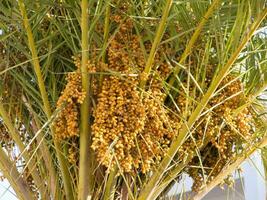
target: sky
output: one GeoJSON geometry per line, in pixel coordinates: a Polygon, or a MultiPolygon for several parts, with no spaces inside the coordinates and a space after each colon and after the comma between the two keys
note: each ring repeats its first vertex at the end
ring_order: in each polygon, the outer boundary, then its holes
{"type": "Polygon", "coordinates": [[[8,182],[9,181],[4,180],[3,183],[1,180],[0,183],[0,200],[18,200],[18,199],[15,194],[13,190],[10,186],[8,182]]]}

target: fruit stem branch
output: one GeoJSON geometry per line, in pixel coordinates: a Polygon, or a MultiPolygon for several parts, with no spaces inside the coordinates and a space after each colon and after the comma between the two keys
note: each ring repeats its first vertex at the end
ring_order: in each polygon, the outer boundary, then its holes
{"type": "Polygon", "coordinates": [[[88,7],[88,0],[81,0],[81,11],[82,9],[81,18],[82,44],[82,57],[81,70],[82,84],[82,88],[85,93],[85,98],[81,106],[81,114],[80,137],[80,148],[79,171],[79,175],[78,196],[78,200],[84,200],[88,198],[88,197],[92,195],[94,180],[93,178],[94,174],[92,169],[92,165],[93,159],[92,154],[90,150],[91,143],[90,116],[90,79],[88,71],[89,48],[88,37],[88,33],[89,29],[88,25],[89,21],[88,16],[89,18],[88,7]]]}
{"type": "MultiPolygon", "coordinates": [[[[32,56],[34,70],[36,75],[37,79],[38,86],[40,91],[44,107],[44,111],[48,119],[50,119],[52,115],[52,114],[44,82],[41,71],[41,69],[34,39],[32,31],[27,14],[25,6],[23,2],[23,0],[18,0],[18,2],[21,13],[23,20],[24,25],[28,39],[28,43],[32,56]]],[[[59,142],[54,138],[54,129],[51,125],[51,130],[56,152],[60,167],[60,171],[61,171],[65,190],[67,199],[72,200],[73,198],[73,192],[70,177],[71,177],[69,172],[68,169],[66,160],[63,155],[61,151],[61,146],[59,142]]]]}
{"type": "Polygon", "coordinates": [[[171,0],[167,0],[165,6],[159,26],[157,30],[155,38],[152,45],[148,59],[146,63],[144,71],[143,70],[140,82],[140,88],[141,90],[144,89],[147,80],[153,65],[155,54],[159,45],[163,35],[165,31],[167,21],[168,17],[172,4],[173,1],[171,0]]]}

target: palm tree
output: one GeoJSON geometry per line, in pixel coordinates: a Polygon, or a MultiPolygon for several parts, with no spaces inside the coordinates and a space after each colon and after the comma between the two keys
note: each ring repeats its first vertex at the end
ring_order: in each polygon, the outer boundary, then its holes
{"type": "Polygon", "coordinates": [[[168,0],[94,1],[83,0],[79,1],[62,0],[56,1],[1,0],[0,5],[0,47],[1,51],[0,72],[0,124],[1,128],[0,169],[20,199],[105,199],[136,199],[140,200],[166,198],[169,190],[175,182],[181,183],[180,176],[186,173],[194,180],[191,199],[200,199],[214,187],[222,182],[253,152],[266,146],[266,109],[265,100],[267,68],[266,18],[267,12],[267,0],[211,0],[196,1],[192,0],[176,1],[168,0]]]}

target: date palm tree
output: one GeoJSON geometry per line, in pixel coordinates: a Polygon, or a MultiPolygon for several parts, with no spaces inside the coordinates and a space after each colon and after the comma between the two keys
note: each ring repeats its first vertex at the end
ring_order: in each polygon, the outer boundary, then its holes
{"type": "Polygon", "coordinates": [[[199,200],[213,188],[223,182],[231,184],[228,177],[247,157],[257,150],[265,147],[267,142],[266,125],[267,35],[266,26],[267,0],[184,0],[180,1],[166,0],[132,0],[128,1],[98,0],[42,0],[0,0],[0,7],[0,142],[0,169],[5,179],[7,179],[19,199],[77,199],[81,200],[92,199],[134,199],[141,200],[167,198],[168,191],[175,183],[182,184],[181,174],[188,174],[194,181],[190,198],[199,200]]]}

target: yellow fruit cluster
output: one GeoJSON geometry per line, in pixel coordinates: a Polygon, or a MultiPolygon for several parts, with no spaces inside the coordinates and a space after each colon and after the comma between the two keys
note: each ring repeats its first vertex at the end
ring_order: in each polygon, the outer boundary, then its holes
{"type": "MultiPolygon", "coordinates": [[[[192,190],[196,192],[199,191],[204,184],[204,179],[208,182],[212,180],[235,156],[238,152],[242,151],[242,146],[238,145],[248,141],[253,132],[253,118],[251,113],[247,108],[237,112],[237,110],[245,101],[245,97],[242,91],[242,88],[240,80],[231,75],[227,75],[224,79],[219,87],[220,92],[213,97],[209,103],[208,107],[213,108],[210,113],[202,117],[204,120],[195,130],[193,134],[196,141],[200,140],[205,135],[211,141],[203,147],[201,151],[201,157],[204,170],[200,169],[190,168],[188,170],[189,175],[193,178],[194,182],[192,190]]],[[[199,158],[195,157],[190,164],[196,166],[200,165],[199,158]]],[[[193,141],[186,141],[190,144],[187,146],[193,145],[193,141]]]]}
{"type": "Polygon", "coordinates": [[[79,135],[78,118],[79,120],[79,106],[83,101],[85,96],[85,92],[82,90],[81,79],[81,74],[79,69],[80,67],[80,63],[78,59],[77,60],[76,58],[75,63],[78,69],[74,72],[68,74],[66,79],[67,83],[65,88],[57,102],[57,109],[59,109],[59,112],[56,119],[55,126],[56,133],[55,135],[57,139],[64,139],[79,135]]]}
{"type": "Polygon", "coordinates": [[[77,141],[73,142],[75,141],[72,141],[68,149],[68,160],[71,164],[76,165],[78,162],[78,152],[77,141]]]}
{"type": "Polygon", "coordinates": [[[141,162],[141,169],[143,173],[144,173],[152,169],[152,167],[159,163],[159,161],[163,158],[171,143],[171,142],[177,133],[179,127],[179,122],[177,117],[172,116],[172,114],[169,110],[164,107],[164,100],[165,95],[159,89],[155,88],[151,88],[151,90],[147,92],[144,98],[144,103],[146,111],[146,118],[144,130],[138,137],[138,142],[141,154],[138,155],[138,160],[144,162],[141,162]]]}
{"type": "Polygon", "coordinates": [[[7,149],[11,149],[14,145],[14,143],[4,124],[3,121],[0,121],[0,144],[1,146],[6,148],[7,149]]]}
{"type": "MultiPolygon", "coordinates": [[[[163,90],[162,80],[168,76],[171,70],[169,65],[163,58],[163,52],[169,52],[168,47],[162,46],[156,54],[152,71],[150,75],[142,74],[146,63],[145,55],[151,48],[150,42],[145,40],[141,49],[139,36],[134,33],[134,28],[131,19],[124,19],[118,15],[113,15],[110,23],[116,23],[119,28],[109,43],[105,59],[106,63],[95,61],[88,63],[88,73],[105,72],[101,84],[99,80],[92,78],[91,82],[94,93],[94,104],[92,128],[92,148],[96,154],[97,161],[107,169],[111,169],[115,165],[119,165],[124,172],[148,172],[162,160],[174,139],[179,133],[180,126],[188,119],[202,97],[201,92],[185,76],[182,81],[184,85],[191,84],[188,93],[181,89],[174,99],[175,103],[166,104],[166,94],[163,90]],[[145,91],[141,91],[138,87],[140,80],[147,76],[145,91]]],[[[237,113],[235,111],[245,99],[241,82],[232,75],[228,75],[223,80],[218,91],[210,100],[204,114],[197,120],[190,132],[190,136],[180,148],[175,158],[177,162],[182,162],[189,156],[194,154],[198,148],[205,170],[187,167],[187,172],[194,180],[193,190],[198,191],[203,184],[204,180],[211,181],[238,151],[238,144],[252,135],[253,120],[249,110],[245,109],[237,113]]],[[[77,57],[74,62],[79,70],[68,74],[66,87],[58,101],[57,106],[61,110],[56,120],[56,136],[61,139],[70,138],[79,134],[78,124],[79,120],[79,106],[85,97],[81,86],[80,61],[77,57]]],[[[213,65],[207,67],[202,88],[204,92],[211,83],[214,72],[213,65]]],[[[189,165],[200,166],[199,156],[195,156],[189,165]]],[[[75,152],[71,147],[69,159],[71,163],[75,163],[75,152]]],[[[193,68],[190,72],[194,75],[200,73],[193,68]]],[[[193,58],[189,65],[195,65],[193,58]]]]}
{"type": "Polygon", "coordinates": [[[102,90],[98,97],[98,101],[96,109],[94,113],[94,123],[92,127],[93,137],[93,142],[92,147],[97,153],[97,157],[100,162],[107,167],[111,165],[111,160],[115,161],[116,158],[121,164],[125,171],[131,171],[132,167],[132,161],[131,150],[136,147],[135,139],[140,132],[144,129],[145,114],[145,110],[139,95],[137,88],[138,83],[136,79],[130,78],[127,80],[120,80],[119,78],[111,76],[112,77],[105,77],[103,83],[102,90]]]}
{"type": "Polygon", "coordinates": [[[92,127],[93,139],[92,148],[96,151],[99,162],[107,167],[113,166],[115,164],[119,164],[122,169],[126,172],[131,172],[135,169],[140,169],[144,173],[150,170],[152,166],[160,160],[166,151],[176,131],[177,124],[169,116],[168,112],[162,105],[164,97],[161,91],[154,90],[146,93],[142,99],[137,88],[138,83],[136,79],[127,77],[127,80],[122,80],[116,77],[111,76],[104,79],[102,90],[98,97],[98,101],[94,115],[95,120],[92,127]]]}
{"type": "MultiPolygon", "coordinates": [[[[133,172],[133,169],[140,170],[145,173],[151,169],[164,155],[174,136],[178,123],[171,118],[168,110],[164,108],[164,95],[161,90],[162,86],[160,80],[149,78],[150,85],[148,91],[141,95],[138,85],[140,77],[145,65],[144,53],[140,46],[140,41],[138,36],[132,33],[133,25],[130,18],[123,22],[121,16],[113,16],[114,22],[120,24],[120,29],[109,44],[107,58],[108,62],[106,68],[119,74],[112,74],[105,77],[100,92],[97,97],[97,104],[94,113],[94,122],[92,127],[93,141],[92,147],[95,151],[99,162],[108,168],[118,163],[124,172],[133,172]]],[[[160,61],[160,56],[156,53],[156,60],[159,64],[156,73],[162,77],[167,75],[169,67],[166,62],[160,61]]],[[[146,46],[152,46],[147,43],[146,46]]]]}

